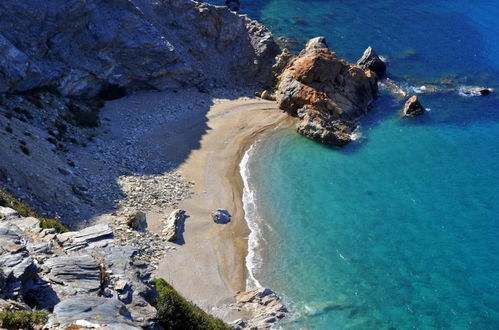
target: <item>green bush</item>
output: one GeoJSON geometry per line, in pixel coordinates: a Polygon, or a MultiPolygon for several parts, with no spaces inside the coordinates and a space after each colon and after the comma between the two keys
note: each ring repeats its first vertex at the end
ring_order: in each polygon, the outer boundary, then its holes
{"type": "Polygon", "coordinates": [[[7,207],[11,208],[17,211],[21,216],[26,217],[34,217],[40,219],[40,226],[45,229],[49,228],[53,228],[60,233],[68,231],[68,228],[56,220],[44,218],[39,217],[30,207],[14,198],[14,197],[5,191],[0,189],[0,206],[7,207]]]}
{"type": "Polygon", "coordinates": [[[184,298],[170,285],[163,279],[154,279],[152,282],[158,293],[158,297],[155,304],[157,311],[158,324],[166,329],[205,330],[228,330],[232,328],[219,319],[208,314],[195,305],[189,302],[184,298]]]}
{"type": "Polygon", "coordinates": [[[20,311],[0,311],[0,323],[4,328],[9,329],[33,329],[37,325],[44,325],[48,320],[49,313],[45,311],[27,311],[24,310],[20,311]]]}

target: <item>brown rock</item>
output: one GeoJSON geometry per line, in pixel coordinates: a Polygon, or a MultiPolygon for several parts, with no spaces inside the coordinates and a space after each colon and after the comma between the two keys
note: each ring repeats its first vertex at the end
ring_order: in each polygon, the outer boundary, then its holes
{"type": "Polygon", "coordinates": [[[368,107],[377,94],[377,75],[370,70],[365,70],[361,67],[338,58],[328,47],[323,36],[310,40],[298,57],[290,60],[280,77],[276,95],[279,107],[293,116],[299,116],[298,111],[302,111],[301,121],[298,125],[298,130],[301,134],[323,143],[343,145],[349,142],[348,132],[354,127],[353,120],[365,115],[368,107]]]}
{"type": "Polygon", "coordinates": [[[357,125],[353,122],[339,119],[333,120],[330,116],[323,114],[312,107],[304,107],[305,114],[297,125],[297,130],[299,133],[316,141],[326,144],[338,146],[343,146],[349,143],[352,139],[351,137],[357,125]]]}
{"type": "Polygon", "coordinates": [[[418,96],[413,95],[415,96],[410,97],[405,104],[403,110],[403,115],[407,117],[412,117],[422,115],[425,111],[424,107],[421,105],[417,97],[418,96]]]}

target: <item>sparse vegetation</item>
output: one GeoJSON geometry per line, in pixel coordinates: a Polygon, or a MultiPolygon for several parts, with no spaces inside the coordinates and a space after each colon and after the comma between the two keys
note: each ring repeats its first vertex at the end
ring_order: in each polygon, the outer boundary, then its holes
{"type": "Polygon", "coordinates": [[[20,310],[22,311],[0,311],[0,323],[3,328],[10,329],[33,329],[37,326],[44,325],[48,320],[49,313],[45,311],[32,310],[34,311],[20,310]]]}
{"type": "Polygon", "coordinates": [[[86,128],[91,128],[100,126],[99,117],[99,111],[95,107],[91,110],[84,110],[79,107],[72,102],[69,106],[69,112],[65,119],[70,123],[76,126],[86,128]]]}
{"type": "Polygon", "coordinates": [[[40,226],[45,229],[53,228],[60,233],[69,231],[67,227],[66,227],[57,220],[39,217],[35,211],[34,211],[24,203],[20,202],[11,195],[4,190],[0,189],[0,206],[7,207],[11,208],[17,211],[21,216],[28,217],[37,217],[40,221],[40,226]]]}
{"type": "Polygon", "coordinates": [[[191,303],[184,298],[170,285],[163,279],[155,279],[152,281],[158,293],[158,297],[156,301],[155,306],[158,311],[157,317],[159,325],[166,329],[205,330],[228,330],[232,328],[219,319],[208,314],[195,305],[191,303]]]}

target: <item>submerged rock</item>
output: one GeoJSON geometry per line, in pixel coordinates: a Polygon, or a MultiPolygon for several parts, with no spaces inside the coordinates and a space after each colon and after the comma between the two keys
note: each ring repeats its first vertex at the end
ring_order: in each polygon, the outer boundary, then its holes
{"type": "Polygon", "coordinates": [[[238,0],[225,0],[225,5],[232,11],[239,11],[240,7],[240,1],[238,0]]]}
{"type": "Polygon", "coordinates": [[[485,96],[490,94],[491,92],[491,90],[489,89],[482,89],[478,92],[483,96],[485,96]]]}
{"type": "Polygon", "coordinates": [[[386,72],[386,65],[384,61],[380,58],[376,52],[372,47],[368,47],[365,51],[362,57],[358,60],[357,65],[361,66],[365,70],[370,70],[377,74],[381,78],[386,72]]]}
{"type": "Polygon", "coordinates": [[[422,115],[425,111],[424,107],[422,106],[417,97],[417,96],[413,95],[415,96],[410,97],[405,104],[403,110],[403,116],[408,117],[412,117],[422,115]]]}
{"type": "Polygon", "coordinates": [[[291,115],[299,117],[298,130],[301,134],[323,143],[342,146],[350,141],[349,134],[356,127],[354,120],[365,115],[370,104],[377,95],[377,76],[370,70],[338,58],[328,47],[326,41],[322,36],[310,40],[303,51],[296,57],[291,59],[280,76],[276,97],[279,107],[291,115]]]}
{"type": "Polygon", "coordinates": [[[230,222],[232,217],[231,216],[228,210],[223,209],[219,209],[214,211],[213,211],[211,215],[214,222],[218,224],[226,224],[230,222]]]}

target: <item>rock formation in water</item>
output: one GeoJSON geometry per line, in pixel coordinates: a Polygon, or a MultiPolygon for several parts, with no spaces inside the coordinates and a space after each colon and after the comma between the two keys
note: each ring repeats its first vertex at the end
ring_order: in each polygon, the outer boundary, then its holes
{"type": "Polygon", "coordinates": [[[378,56],[376,52],[372,47],[368,47],[365,51],[362,57],[358,60],[357,65],[361,66],[365,70],[370,70],[377,74],[378,78],[381,78],[386,72],[386,65],[384,61],[378,56]]]}
{"type": "Polygon", "coordinates": [[[408,117],[413,117],[418,116],[424,114],[425,110],[424,108],[419,101],[417,97],[417,96],[414,95],[407,100],[403,108],[402,113],[403,111],[403,116],[408,117]]]}
{"type": "MultiPolygon", "coordinates": [[[[330,50],[324,38],[320,37],[310,40],[303,51],[297,56],[282,55],[278,58],[274,69],[284,68],[280,75],[276,95],[279,107],[291,115],[300,118],[297,128],[299,133],[322,143],[341,146],[347,144],[351,139],[351,134],[356,128],[355,120],[365,115],[370,104],[377,95],[377,75],[372,71],[338,58],[334,52],[330,50]]],[[[373,51],[370,52],[372,58],[373,51]]]]}
{"type": "Polygon", "coordinates": [[[5,0],[0,2],[0,73],[0,92],[14,92],[49,86],[64,95],[93,96],[101,92],[123,89],[130,90],[149,88],[162,89],[189,86],[199,86],[203,88],[244,83],[270,85],[272,80],[271,68],[274,63],[274,58],[280,51],[268,30],[257,22],[229,11],[226,7],[213,6],[202,2],[169,0],[157,1],[131,0],[54,0],[50,1],[30,0],[25,1],[5,0]]]}

